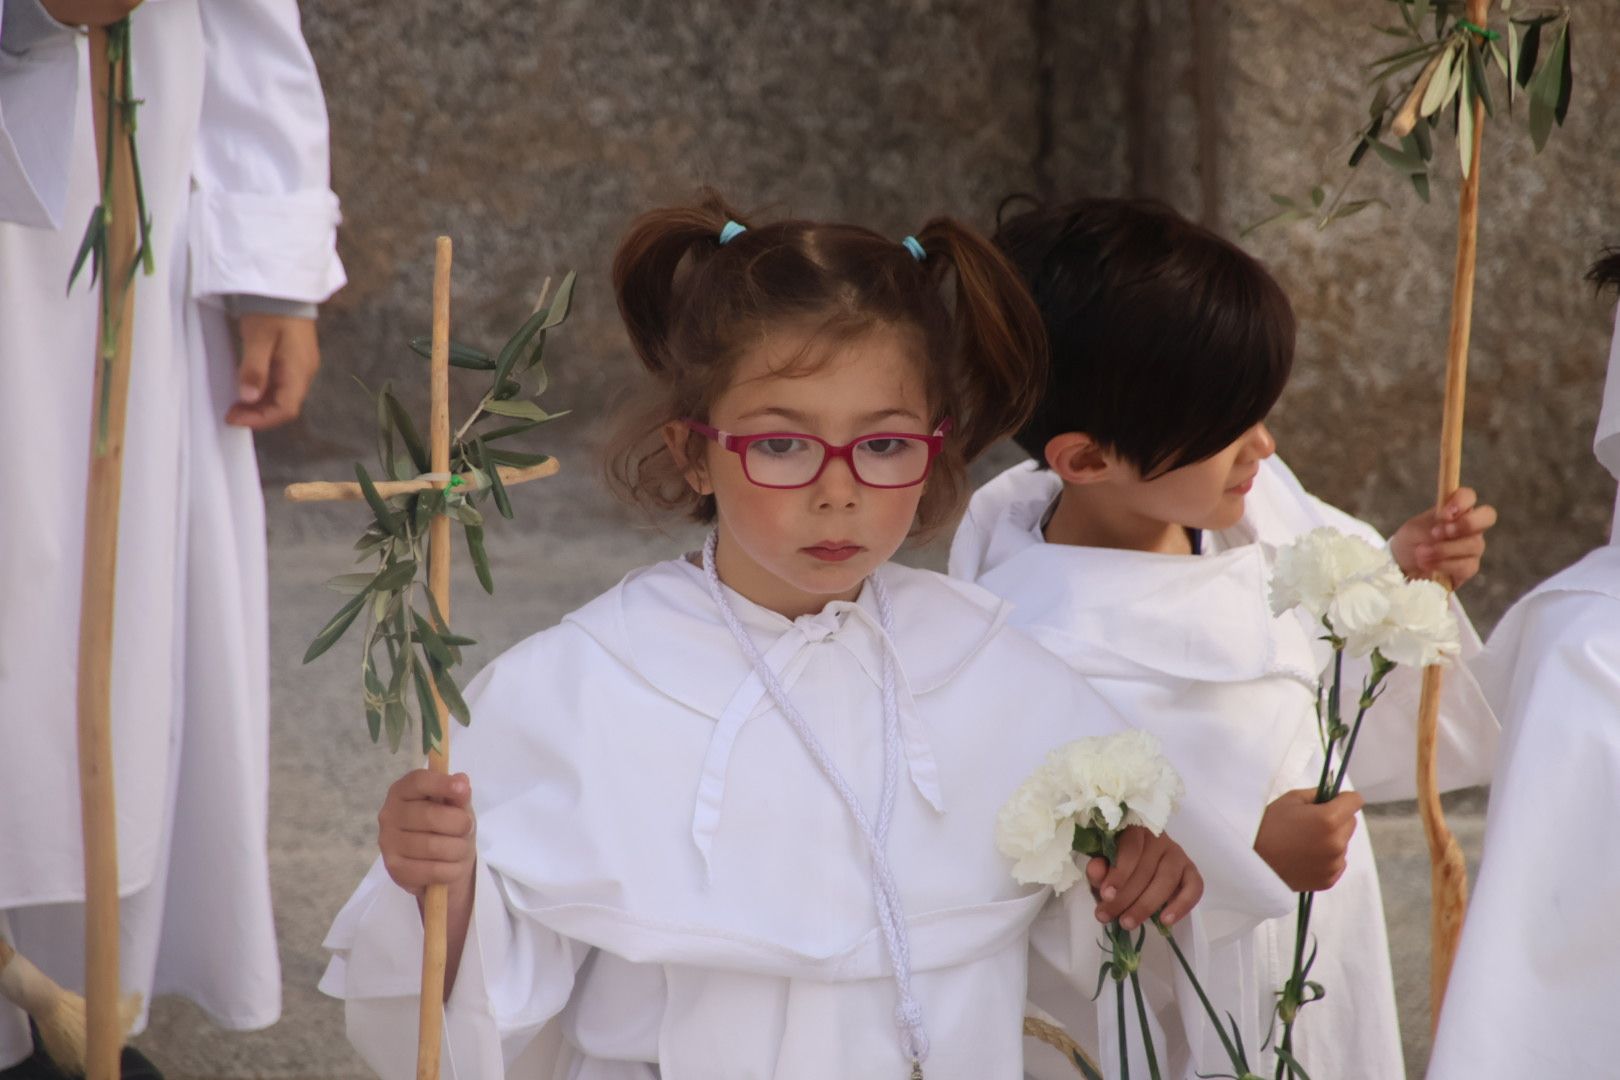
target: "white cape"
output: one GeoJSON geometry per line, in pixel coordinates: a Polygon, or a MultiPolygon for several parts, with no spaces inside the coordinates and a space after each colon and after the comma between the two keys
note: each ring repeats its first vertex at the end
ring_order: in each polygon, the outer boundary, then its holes
{"type": "MultiPolygon", "coordinates": [[[[1242,847],[1247,858],[1226,858],[1187,847],[1209,878],[1236,878],[1230,888],[1286,887],[1250,848],[1266,805],[1287,790],[1316,786],[1322,760],[1313,707],[1317,677],[1330,654],[1296,615],[1271,616],[1267,592],[1274,549],[1324,524],[1383,543],[1369,527],[1309,496],[1280,460],[1265,461],[1237,527],[1205,537],[1206,553],[1199,558],[1046,544],[1040,523],[1062,487],[1058,477],[1027,463],[1012,468],[977,492],[952,546],[951,573],[977,582],[1014,604],[1012,620],[1069,663],[1125,718],[1159,736],[1192,790],[1219,815],[1225,848],[1242,847]]],[[[1335,1076],[1386,1080],[1404,1075],[1386,937],[1374,860],[1364,829],[1359,829],[1344,877],[1315,903],[1311,932],[1322,947],[1310,978],[1325,985],[1329,997],[1306,1008],[1295,1034],[1297,1055],[1305,1066],[1335,1076]]],[[[1286,913],[1251,911],[1262,923],[1212,954],[1205,985],[1220,1008],[1234,1012],[1254,1064],[1269,1027],[1272,997],[1291,972],[1294,922],[1291,902],[1286,913]]],[[[1351,781],[1372,802],[1414,795],[1416,707],[1420,678],[1398,669],[1368,717],[1352,763],[1351,781]]],[[[1440,751],[1442,785],[1449,789],[1483,782],[1494,750],[1496,724],[1472,680],[1462,668],[1448,673],[1440,751]]],[[[1221,1072],[1226,1062],[1219,1044],[1206,1040],[1200,1064],[1204,1072],[1221,1072]]],[[[1363,672],[1347,663],[1346,700],[1354,700],[1363,672]]],[[[1467,652],[1480,646],[1458,607],[1467,652]]]]}
{"type": "MultiPolygon", "coordinates": [[[[475,721],[456,743],[456,766],[471,774],[480,845],[475,917],[446,1015],[445,1075],[463,1077],[825,1080],[830,1077],[902,1079],[908,1072],[893,1019],[896,991],[874,913],[867,856],[849,814],[764,692],[714,609],[699,569],[682,560],[640,570],[560,624],[513,647],[468,688],[475,721]]],[[[1116,714],[1048,653],[1003,625],[1005,607],[984,591],[893,564],[880,570],[897,612],[893,642],[880,629],[871,593],[791,621],[730,594],[739,616],[857,794],[869,807],[881,784],[880,683],[884,649],[899,657],[903,758],[889,848],[909,930],[914,986],[933,1048],[924,1070],[930,1080],[1019,1080],[1021,1031],[1030,944],[1071,977],[1060,1004],[1087,1000],[1100,959],[1090,897],[1079,887],[1054,904],[1048,890],[1015,885],[993,839],[997,809],[1052,748],[1079,736],[1119,730],[1116,714]]],[[[326,944],[335,953],[321,988],[346,999],[350,1037],[382,1076],[411,1076],[421,932],[415,903],[376,867],[335,920],[326,944]]],[[[1171,823],[1172,832],[1203,828],[1194,808],[1171,823]]],[[[1197,915],[1183,931],[1198,950],[1197,915]]]]}
{"type": "MultiPolygon", "coordinates": [[[[267,627],[263,510],[251,434],[221,421],[235,394],[235,359],[220,298],[239,292],[315,303],[343,284],[335,252],[336,200],[327,187],[326,115],[293,0],[151,0],[131,17],[139,149],[153,229],[155,273],[136,280],[132,373],[120,527],[112,697],[125,990],[185,993],[225,1027],[263,1027],[279,1015],[280,991],[266,853],[268,760],[267,627]]],[[[97,297],[86,273],[68,294],[69,270],[98,192],[84,35],[50,22],[34,0],[4,0],[5,37],[0,38],[0,215],[18,223],[0,222],[0,455],[49,476],[47,485],[0,516],[0,782],[0,925],[25,955],[66,985],[82,984],[83,873],[75,728],[75,693],[84,496],[91,428],[97,297]]],[[[0,1006],[0,1067],[28,1053],[29,1041],[22,1013],[0,1006]]]]}

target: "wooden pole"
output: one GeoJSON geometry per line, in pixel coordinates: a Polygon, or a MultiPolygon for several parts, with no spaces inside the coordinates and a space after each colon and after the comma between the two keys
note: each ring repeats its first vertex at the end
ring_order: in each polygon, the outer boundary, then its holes
{"type": "MultiPolygon", "coordinates": [[[[1437,665],[1425,669],[1419,710],[1417,780],[1418,800],[1431,860],[1431,955],[1430,976],[1431,1032],[1437,1026],[1466,910],[1468,885],[1466,862],[1454,835],[1446,824],[1439,797],[1435,755],[1443,670],[1437,665]]],[[[1474,290],[1482,132],[1485,120],[1482,103],[1464,101],[1461,106],[1475,108],[1469,171],[1460,188],[1458,238],[1447,362],[1436,503],[1437,511],[1460,485],[1466,377],[1474,290]]],[[[1468,20],[1484,27],[1490,0],[1469,0],[1468,20]]]]}
{"type": "MultiPolygon", "coordinates": [[[[417,1080],[436,1080],[439,1076],[446,955],[447,887],[439,883],[428,887],[423,903],[424,945],[419,1020],[417,1080]]],[[[433,292],[430,410],[431,465],[434,472],[448,477],[450,446],[449,393],[449,324],[452,245],[449,236],[437,238],[433,292]]],[[[431,520],[429,536],[429,587],[445,620],[451,619],[449,516],[440,513],[431,520]]],[[[449,738],[451,721],[435,683],[430,679],[434,704],[440,718],[441,740],[428,754],[428,769],[444,775],[449,772],[449,738]]],[[[439,480],[435,484],[441,488],[448,480],[439,480]]]]}
{"type": "Polygon", "coordinates": [[[77,686],[78,744],[85,871],[87,1050],[87,1080],[117,1080],[124,1034],[119,1015],[119,921],[116,820],[111,728],[111,683],[118,528],[131,351],[137,214],[134,176],[123,110],[109,101],[122,82],[121,73],[109,72],[107,33],[99,28],[90,31],[90,66],[97,149],[104,176],[106,147],[112,146],[110,206],[106,265],[101,267],[101,289],[112,290],[117,332],[108,348],[106,325],[98,325],[95,388],[90,407],[91,449],[87,487],[77,686]],[[105,443],[100,442],[99,416],[104,393],[108,402],[105,443]]]}

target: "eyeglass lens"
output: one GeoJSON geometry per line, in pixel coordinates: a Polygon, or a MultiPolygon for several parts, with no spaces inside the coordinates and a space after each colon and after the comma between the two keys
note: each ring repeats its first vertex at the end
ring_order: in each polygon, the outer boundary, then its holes
{"type": "MultiPolygon", "coordinates": [[[[885,487],[907,486],[920,482],[926,474],[929,463],[928,443],[925,439],[900,436],[883,436],[861,440],[854,445],[851,457],[857,479],[867,485],[885,487]]],[[[826,448],[819,442],[808,438],[780,437],[755,441],[749,444],[745,457],[746,472],[755,484],[790,487],[809,484],[815,479],[826,457],[826,448]]]]}

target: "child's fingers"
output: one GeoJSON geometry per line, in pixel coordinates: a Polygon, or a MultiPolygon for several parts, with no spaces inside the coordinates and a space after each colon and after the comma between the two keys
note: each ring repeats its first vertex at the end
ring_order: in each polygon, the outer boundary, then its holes
{"type": "Polygon", "coordinates": [[[1364,797],[1355,791],[1345,791],[1322,805],[1331,823],[1338,824],[1353,819],[1366,803],[1364,797]]]}
{"type": "Polygon", "coordinates": [[[1447,518],[1434,525],[1430,530],[1431,539],[1439,540],[1480,535],[1492,528],[1498,522],[1498,514],[1494,507],[1487,505],[1475,507],[1453,518],[1447,518]]]}
{"type": "Polygon", "coordinates": [[[464,807],[470,800],[470,783],[465,773],[448,775],[425,769],[416,769],[400,778],[390,789],[390,797],[406,801],[425,799],[464,807]]]}
{"type": "MultiPolygon", "coordinates": [[[[1168,847],[1165,843],[1144,841],[1140,845],[1140,851],[1129,877],[1117,884],[1113,897],[1099,904],[1096,914],[1099,921],[1105,922],[1122,917],[1122,913],[1131,907],[1154,880],[1168,847]]],[[[1144,834],[1146,830],[1133,830],[1144,834]]]]}
{"type": "Polygon", "coordinates": [[[1164,906],[1160,913],[1160,919],[1167,926],[1172,926],[1187,915],[1203,896],[1204,884],[1201,875],[1193,865],[1189,862],[1180,878],[1176,892],[1164,906]]]}
{"type": "Polygon", "coordinates": [[[1442,542],[1419,544],[1414,553],[1421,570],[1432,573],[1440,569],[1443,564],[1465,560],[1471,560],[1476,563],[1482,560],[1486,545],[1485,538],[1479,534],[1464,538],[1442,542]]]}
{"type": "Polygon", "coordinates": [[[414,862],[464,864],[467,860],[470,845],[464,837],[454,837],[422,832],[400,832],[391,838],[390,848],[396,856],[414,862]]]}
{"type": "MultiPolygon", "coordinates": [[[[1144,848],[1146,836],[1145,831],[1139,828],[1130,828],[1123,831],[1118,837],[1115,862],[1101,884],[1096,889],[1099,899],[1106,905],[1112,904],[1119,891],[1135,872],[1144,848]]],[[[1107,921],[1114,916],[1111,911],[1107,918],[1099,917],[1099,921],[1107,921]]]]}
{"type": "Polygon", "coordinates": [[[458,863],[416,860],[404,857],[385,857],[385,867],[393,880],[408,891],[418,894],[429,885],[438,884],[451,885],[467,875],[466,867],[458,863]]]}
{"type": "Polygon", "coordinates": [[[1119,916],[1121,926],[1129,931],[1135,929],[1157,912],[1175,895],[1180,886],[1183,872],[1187,864],[1184,859],[1159,858],[1155,863],[1152,875],[1144,881],[1142,887],[1130,904],[1119,916]]]}
{"type": "Polygon", "coordinates": [[[1094,892],[1099,889],[1107,875],[1109,868],[1107,860],[1101,856],[1092,856],[1086,863],[1085,872],[1088,883],[1094,892]]]}
{"type": "Polygon", "coordinates": [[[413,832],[459,838],[464,838],[473,833],[474,819],[470,811],[459,807],[425,800],[418,800],[397,805],[388,815],[384,825],[405,832],[413,832]]]}
{"type": "Polygon", "coordinates": [[[1447,499],[1440,513],[1441,520],[1452,521],[1457,519],[1475,507],[1478,502],[1478,493],[1470,487],[1460,487],[1447,499]]]}

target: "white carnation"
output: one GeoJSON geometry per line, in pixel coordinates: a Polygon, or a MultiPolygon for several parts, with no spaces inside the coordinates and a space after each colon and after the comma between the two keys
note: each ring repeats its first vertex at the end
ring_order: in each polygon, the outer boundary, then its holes
{"type": "Polygon", "coordinates": [[[1460,649],[1458,623],[1451,609],[1447,591],[1435,581],[1404,582],[1388,593],[1388,611],[1382,620],[1348,636],[1347,648],[1355,654],[1366,654],[1375,649],[1387,660],[1396,664],[1419,667],[1431,665],[1457,655],[1460,649]]]}
{"type": "Polygon", "coordinates": [[[1377,547],[1358,537],[1348,535],[1324,526],[1307,533],[1277,552],[1271,584],[1271,608],[1278,615],[1294,607],[1303,607],[1315,620],[1327,615],[1336,598],[1351,586],[1361,583],[1393,587],[1403,578],[1387,550],[1377,547]]]}
{"type": "Polygon", "coordinates": [[[1114,835],[1127,826],[1140,825],[1157,834],[1162,832],[1184,790],[1180,777],[1159,751],[1158,741],[1149,732],[1133,731],[1077,740],[1056,749],[1000,809],[997,825],[998,850],[1014,860],[1013,875],[1020,883],[1052,885],[1059,894],[1080,880],[1080,871],[1071,855],[1076,827],[1093,827],[1114,835]]]}

